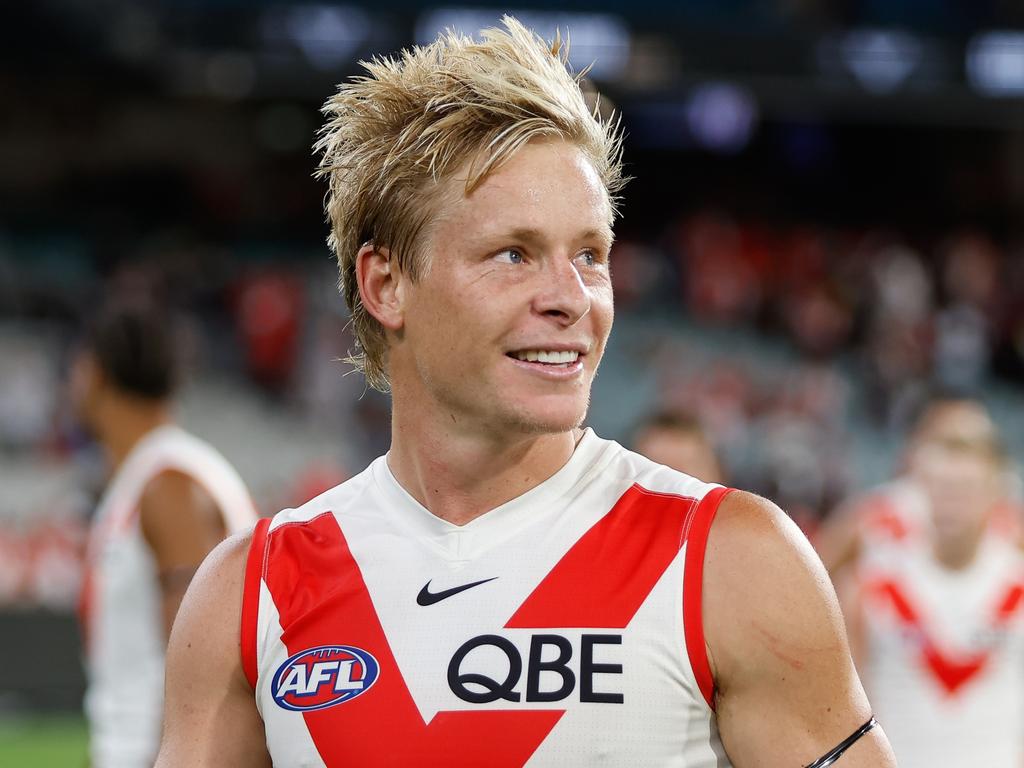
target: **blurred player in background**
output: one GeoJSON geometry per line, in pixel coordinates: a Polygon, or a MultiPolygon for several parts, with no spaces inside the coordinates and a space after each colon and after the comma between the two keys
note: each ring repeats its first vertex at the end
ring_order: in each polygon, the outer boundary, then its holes
{"type": "Polygon", "coordinates": [[[1024,765],[1024,561],[1015,536],[997,519],[1006,496],[1006,459],[990,419],[976,402],[944,403],[927,416],[913,448],[912,478],[921,498],[913,503],[914,516],[894,515],[885,529],[863,538],[853,580],[842,592],[853,649],[878,716],[883,719],[902,768],[965,768],[1024,765]]]}
{"type": "Polygon", "coordinates": [[[90,726],[91,762],[94,768],[142,768],[153,765],[161,731],[165,649],[170,628],[188,584],[203,558],[225,535],[253,525],[257,515],[242,480],[216,449],[173,424],[172,402],[178,371],[174,332],[168,316],[151,303],[132,301],[111,304],[96,317],[72,369],[72,395],[77,416],[104,448],[111,474],[93,521],[88,547],[82,607],[88,682],[85,707],[90,726]]]}
{"type": "Polygon", "coordinates": [[[372,385],[392,392],[391,447],[362,473],[295,510],[286,510],[213,552],[186,596],[168,651],[167,719],[158,766],[346,765],[513,766],[666,765],[705,768],[799,765],[881,768],[894,766],[884,734],[875,725],[849,655],[835,596],[808,544],[781,510],[761,498],[706,483],[640,456],[581,427],[614,315],[609,264],[615,196],[622,185],[618,129],[592,116],[562,52],[506,16],[504,29],[486,30],[480,43],[454,33],[395,58],[377,59],[328,102],[321,144],[334,246],[361,351],[354,358],[372,385]]]}
{"type": "Polygon", "coordinates": [[[718,457],[699,420],[693,414],[677,411],[659,411],[644,419],[633,432],[633,450],[651,460],[710,483],[724,483],[724,477],[718,457]]]}
{"type": "MultiPolygon", "coordinates": [[[[846,567],[855,563],[865,549],[902,542],[906,543],[926,535],[931,524],[928,499],[922,480],[928,470],[920,459],[931,454],[932,446],[945,444],[994,445],[998,443],[997,429],[985,406],[976,400],[958,395],[938,395],[925,404],[914,426],[901,460],[902,470],[894,479],[854,497],[827,519],[814,540],[819,556],[834,579],[841,580],[846,567]]],[[[1011,539],[1021,537],[1020,504],[1013,498],[1016,491],[1011,468],[1006,466],[1003,493],[995,502],[989,521],[995,531],[1011,539]]]]}

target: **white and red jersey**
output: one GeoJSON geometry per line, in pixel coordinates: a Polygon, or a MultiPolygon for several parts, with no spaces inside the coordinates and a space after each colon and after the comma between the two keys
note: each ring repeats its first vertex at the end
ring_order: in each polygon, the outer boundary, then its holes
{"type": "Polygon", "coordinates": [[[89,539],[86,561],[87,572],[82,604],[88,680],[85,708],[90,724],[91,765],[95,768],[141,768],[152,765],[158,750],[161,728],[166,640],[157,565],[139,525],[139,503],[149,482],[165,471],[176,471],[186,474],[204,488],[220,510],[228,533],[246,529],[256,521],[256,511],[242,480],[220,453],[203,441],[172,425],[157,428],[140,440],[115,473],[97,509],[89,539]]]}
{"type": "Polygon", "coordinates": [[[928,534],[930,509],[926,493],[909,477],[900,477],[873,488],[849,502],[856,517],[864,551],[871,552],[877,547],[895,544],[906,544],[919,541],[928,534]]]}
{"type": "Polygon", "coordinates": [[[1015,546],[999,533],[989,532],[972,565],[955,572],[940,565],[924,543],[913,546],[902,545],[872,552],[858,575],[864,646],[862,674],[876,717],[885,729],[902,768],[975,768],[982,766],[1017,768],[1024,764],[1024,559],[1015,546]]]}
{"type": "MultiPolygon", "coordinates": [[[[894,545],[918,546],[930,537],[931,515],[930,504],[926,493],[914,479],[906,475],[889,481],[867,491],[849,502],[857,522],[863,553],[869,556],[876,551],[883,551],[894,545]]],[[[1007,498],[996,504],[989,517],[990,531],[1008,541],[1020,541],[1022,533],[1022,518],[1020,502],[1007,498]]]]}
{"type": "Polygon", "coordinates": [[[720,768],[730,765],[719,740],[713,709],[713,684],[701,626],[701,587],[705,543],[719,501],[729,491],[663,467],[587,431],[566,466],[536,488],[461,527],[432,515],[401,488],[382,456],[362,473],[299,508],[257,525],[248,560],[242,611],[242,663],[264,722],[269,753],[278,768],[297,766],[674,766],[680,768],[720,768]]]}

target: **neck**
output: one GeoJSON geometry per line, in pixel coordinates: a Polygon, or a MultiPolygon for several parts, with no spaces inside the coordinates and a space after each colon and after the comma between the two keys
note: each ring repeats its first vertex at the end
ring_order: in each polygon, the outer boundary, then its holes
{"type": "Polygon", "coordinates": [[[950,570],[961,570],[971,565],[974,561],[980,546],[982,531],[975,535],[967,536],[946,540],[939,538],[933,542],[933,551],[937,561],[944,567],[950,570]]]}
{"type": "Polygon", "coordinates": [[[404,408],[396,398],[392,412],[392,440],[388,460],[388,465],[399,484],[433,515],[457,525],[462,525],[521,495],[555,474],[570,458],[581,435],[581,430],[544,434],[495,434],[459,427],[449,415],[437,409],[404,408]]]}
{"type": "Polygon", "coordinates": [[[152,430],[171,422],[170,410],[166,403],[131,400],[125,400],[110,404],[100,423],[99,437],[107,453],[113,470],[117,469],[140,440],[152,430]]]}

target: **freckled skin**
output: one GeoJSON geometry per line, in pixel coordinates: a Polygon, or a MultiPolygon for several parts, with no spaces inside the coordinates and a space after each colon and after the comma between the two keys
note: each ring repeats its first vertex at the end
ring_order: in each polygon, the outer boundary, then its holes
{"type": "MultiPolygon", "coordinates": [[[[450,422],[499,434],[563,432],[577,426],[585,415],[592,381],[612,326],[613,304],[608,258],[611,241],[611,207],[597,173],[580,150],[559,141],[539,141],[526,146],[468,197],[455,196],[431,231],[427,271],[418,281],[406,286],[403,334],[390,346],[389,359],[394,371],[396,397],[421,412],[448,412],[450,422]],[[506,357],[507,351],[544,343],[581,342],[590,348],[584,359],[584,375],[573,381],[550,382],[523,372],[506,357]],[[507,261],[510,247],[521,255],[520,264],[507,261]],[[579,256],[587,251],[596,256],[594,265],[579,256]],[[536,237],[517,236],[531,231],[536,237]]],[[[457,176],[448,183],[459,189],[466,182],[457,176]]]]}

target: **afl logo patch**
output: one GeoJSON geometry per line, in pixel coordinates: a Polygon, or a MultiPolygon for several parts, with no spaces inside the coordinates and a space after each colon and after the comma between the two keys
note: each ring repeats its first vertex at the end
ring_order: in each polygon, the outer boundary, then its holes
{"type": "Polygon", "coordinates": [[[324,709],[350,700],[368,691],[377,680],[379,673],[379,664],[372,654],[359,648],[340,645],[327,645],[300,651],[287,659],[278,669],[271,682],[271,691],[274,701],[282,708],[293,711],[308,711],[324,709]]]}

